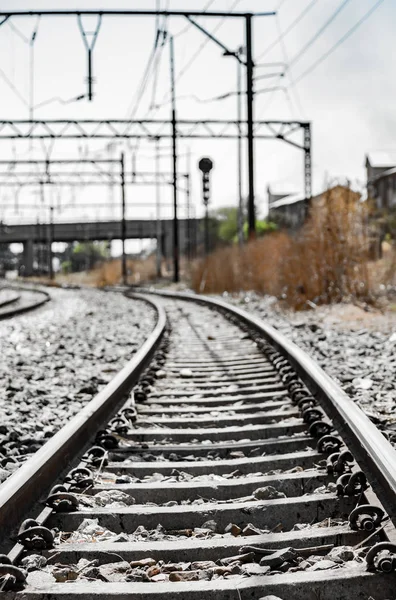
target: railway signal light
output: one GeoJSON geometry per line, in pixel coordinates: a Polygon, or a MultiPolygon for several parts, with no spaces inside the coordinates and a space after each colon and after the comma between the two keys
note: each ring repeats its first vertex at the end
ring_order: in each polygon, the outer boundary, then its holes
{"type": "Polygon", "coordinates": [[[209,250],[209,225],[208,206],[210,198],[210,172],[213,168],[213,162],[209,157],[204,157],[199,160],[198,166],[202,173],[202,185],[203,201],[205,208],[205,254],[208,254],[209,250]]]}
{"type": "Polygon", "coordinates": [[[209,202],[210,196],[210,186],[209,173],[203,173],[202,178],[203,201],[203,202],[205,206],[207,206],[209,202]]]}
{"type": "Polygon", "coordinates": [[[202,157],[204,158],[201,158],[198,164],[199,168],[204,174],[208,174],[212,169],[213,167],[213,163],[211,159],[207,157],[202,157]]]}

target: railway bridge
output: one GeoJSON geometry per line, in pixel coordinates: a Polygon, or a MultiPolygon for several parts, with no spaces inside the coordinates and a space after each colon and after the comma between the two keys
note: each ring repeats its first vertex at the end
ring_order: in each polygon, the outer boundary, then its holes
{"type": "MultiPolygon", "coordinates": [[[[122,239],[122,230],[121,221],[117,220],[108,221],[45,223],[15,224],[11,225],[0,223],[0,243],[22,243],[24,250],[23,254],[24,272],[27,276],[33,273],[33,266],[35,245],[49,244],[53,242],[94,241],[109,241],[122,239]]],[[[186,254],[195,252],[201,237],[200,219],[180,219],[178,222],[180,254],[186,254]]],[[[125,239],[156,239],[156,221],[149,219],[143,220],[126,220],[126,230],[125,239]]],[[[161,246],[164,257],[168,258],[172,256],[173,250],[173,220],[164,218],[161,222],[161,246]]]]}

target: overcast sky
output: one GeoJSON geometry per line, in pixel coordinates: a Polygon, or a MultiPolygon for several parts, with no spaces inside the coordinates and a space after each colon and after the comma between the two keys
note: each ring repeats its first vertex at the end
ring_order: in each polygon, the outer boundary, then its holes
{"type": "MultiPolygon", "coordinates": [[[[290,63],[284,77],[263,79],[255,83],[256,90],[281,86],[280,90],[258,94],[255,100],[255,117],[263,119],[307,119],[313,123],[313,191],[320,191],[327,179],[342,178],[364,182],[364,155],[368,150],[396,148],[395,89],[394,67],[396,2],[384,0],[362,25],[315,68],[311,69],[379,0],[213,0],[211,10],[269,11],[278,9],[278,17],[256,17],[254,27],[254,53],[258,64],[284,62],[290,63]],[[261,56],[284,30],[286,35],[261,56]],[[337,16],[323,28],[338,8],[337,16]],[[289,30],[293,22],[303,13],[302,18],[289,30]]],[[[104,17],[94,52],[95,97],[93,103],[85,100],[64,105],[56,101],[34,109],[34,116],[39,119],[96,118],[169,118],[169,49],[167,45],[158,50],[157,86],[154,67],[150,69],[146,90],[136,107],[136,96],[154,44],[156,22],[154,17],[104,17]],[[149,110],[153,100],[160,108],[149,110]]],[[[34,45],[34,70],[29,67],[30,49],[23,37],[29,39],[37,26],[36,18],[12,18],[0,27],[0,102],[2,119],[25,119],[29,117],[30,77],[34,80],[34,106],[55,97],[67,100],[86,93],[86,53],[75,17],[41,18],[34,45]]],[[[175,35],[177,113],[179,118],[236,118],[236,97],[209,103],[198,103],[192,96],[205,99],[235,90],[237,66],[235,59],[223,57],[220,49],[209,40],[190,66],[180,75],[205,40],[204,35],[181,18],[170,18],[160,26],[175,35]]],[[[200,183],[197,162],[202,155],[211,156],[215,164],[212,179],[212,207],[226,206],[237,203],[237,164],[236,141],[185,140],[179,142],[181,172],[187,169],[186,155],[190,149],[193,178],[193,198],[197,212],[201,212],[200,183]]],[[[266,213],[266,188],[269,184],[303,192],[303,153],[279,141],[256,141],[256,189],[259,214],[266,213]]],[[[63,210],[55,214],[55,219],[118,217],[119,193],[106,188],[44,189],[45,201],[64,206],[63,210]],[[111,211],[102,204],[113,201],[111,211]]],[[[24,190],[18,194],[19,210],[3,207],[15,203],[15,193],[3,188],[0,192],[1,217],[7,221],[47,218],[37,190],[24,190]],[[32,203],[34,210],[26,209],[32,203]]],[[[242,21],[206,18],[198,21],[218,37],[228,47],[233,50],[244,44],[242,21]]],[[[127,188],[128,216],[154,217],[155,188],[135,186],[127,188]]],[[[104,140],[95,142],[57,141],[51,152],[51,158],[72,158],[106,149],[104,140]]],[[[13,144],[2,141],[0,145],[0,158],[44,158],[43,149],[39,142],[32,144],[18,141],[13,144]]],[[[29,10],[72,8],[72,3],[59,0],[2,0],[2,10],[29,10]]],[[[155,0],[103,0],[99,3],[89,0],[79,0],[77,8],[156,8],[155,0]]],[[[137,151],[137,170],[154,170],[154,147],[152,142],[142,140],[137,151]]],[[[204,9],[206,0],[161,0],[160,7],[174,9],[204,9]]],[[[161,168],[170,170],[170,141],[162,140],[161,168]]],[[[163,213],[170,216],[171,188],[162,188],[163,213]]],[[[280,72],[283,68],[267,66],[256,69],[256,76],[280,72]]],[[[137,144],[133,141],[125,148],[127,168],[131,166],[131,155],[137,144]]],[[[89,31],[96,26],[93,18],[83,21],[89,31]]],[[[118,157],[122,149],[121,144],[112,151],[118,157]]],[[[109,151],[103,151],[102,158],[109,158],[109,151]]]]}

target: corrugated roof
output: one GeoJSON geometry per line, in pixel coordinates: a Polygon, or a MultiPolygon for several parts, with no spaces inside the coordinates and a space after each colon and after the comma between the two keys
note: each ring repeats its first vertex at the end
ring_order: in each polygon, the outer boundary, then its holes
{"type": "Polygon", "coordinates": [[[393,167],[393,168],[386,170],[382,172],[374,177],[370,178],[369,183],[372,183],[381,179],[383,179],[389,176],[395,175],[396,173],[396,167],[393,167]]]}
{"type": "Polygon", "coordinates": [[[387,168],[396,167],[396,150],[387,151],[383,151],[375,151],[367,153],[367,159],[370,164],[373,168],[380,168],[382,167],[387,168]]]}
{"type": "Polygon", "coordinates": [[[290,205],[295,203],[300,202],[305,200],[305,195],[300,193],[301,194],[294,194],[281,199],[274,202],[269,205],[269,210],[275,209],[281,207],[281,206],[290,205]]]}
{"type": "Polygon", "coordinates": [[[276,184],[272,184],[268,185],[268,190],[272,195],[281,196],[286,197],[284,196],[294,195],[296,194],[295,185],[290,183],[274,183],[276,184]]]}

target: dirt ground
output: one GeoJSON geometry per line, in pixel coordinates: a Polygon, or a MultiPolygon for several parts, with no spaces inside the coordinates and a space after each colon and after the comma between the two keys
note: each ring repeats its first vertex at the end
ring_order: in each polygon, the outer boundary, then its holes
{"type": "Polygon", "coordinates": [[[287,316],[290,321],[295,324],[302,320],[305,322],[311,320],[326,328],[330,327],[340,331],[358,331],[363,329],[391,334],[396,331],[396,299],[394,303],[390,302],[385,303],[381,308],[366,307],[361,307],[354,304],[336,304],[328,306],[321,306],[309,311],[302,313],[292,313],[287,310],[287,316]]]}

